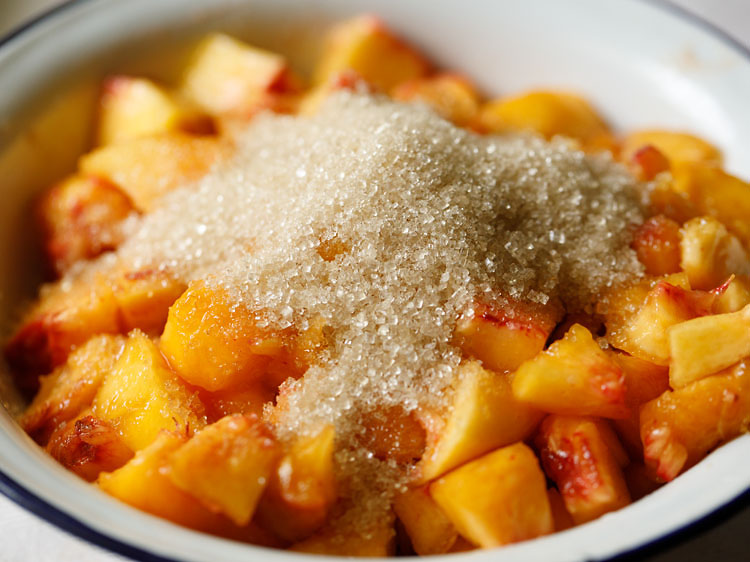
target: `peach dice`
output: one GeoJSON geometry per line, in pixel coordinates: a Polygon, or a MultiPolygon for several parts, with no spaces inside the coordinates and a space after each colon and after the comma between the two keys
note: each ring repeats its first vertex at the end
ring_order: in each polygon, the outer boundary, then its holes
{"type": "Polygon", "coordinates": [[[458,539],[458,534],[456,528],[444,512],[431,497],[428,486],[415,487],[397,496],[394,502],[394,511],[405,529],[414,550],[418,555],[441,554],[448,552],[458,539]]]}

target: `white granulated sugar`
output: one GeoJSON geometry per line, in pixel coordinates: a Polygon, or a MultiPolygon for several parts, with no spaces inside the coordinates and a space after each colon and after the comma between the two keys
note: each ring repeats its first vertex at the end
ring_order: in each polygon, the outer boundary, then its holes
{"type": "Polygon", "coordinates": [[[642,221],[633,178],[607,156],[588,156],[561,141],[550,143],[534,137],[483,137],[451,125],[426,108],[396,103],[383,98],[343,92],[333,95],[313,118],[260,114],[241,137],[235,159],[214,171],[197,184],[168,194],[157,211],[144,218],[119,255],[140,266],[158,264],[189,280],[210,276],[275,325],[305,327],[311,319],[323,318],[330,329],[330,347],[321,363],[285,388],[286,410],[278,414],[278,434],[283,437],[332,421],[342,450],[354,445],[360,412],[399,404],[408,411],[426,403],[439,403],[462,356],[450,342],[457,318],[477,300],[496,300],[499,296],[543,302],[559,297],[569,309],[585,309],[605,287],[631,279],[642,271],[630,246],[629,226],[642,221]],[[345,249],[327,260],[320,255],[333,246],[345,249]]]}

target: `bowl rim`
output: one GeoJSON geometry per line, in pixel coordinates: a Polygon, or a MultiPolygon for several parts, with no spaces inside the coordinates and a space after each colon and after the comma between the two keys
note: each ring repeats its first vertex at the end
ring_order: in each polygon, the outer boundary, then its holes
{"type": "MultiPolygon", "coordinates": [[[[163,556],[116,538],[98,530],[60,509],[13,479],[0,468],[0,493],[17,505],[68,534],[112,553],[145,562],[181,562],[176,558],[163,556]]],[[[711,529],[720,524],[744,507],[750,505],[750,486],[729,500],[719,504],[705,514],[666,533],[616,554],[608,559],[612,562],[639,559],[644,555],[659,552],[677,544],[691,531],[711,529]]],[[[648,5],[686,23],[692,28],[717,40],[750,62],[750,48],[742,43],[728,32],[699,15],[668,0],[638,0],[639,3],[648,5]]],[[[13,27],[0,37],[0,55],[7,49],[12,49],[15,41],[37,27],[85,4],[104,3],[108,0],[63,0],[62,2],[13,27]]]]}

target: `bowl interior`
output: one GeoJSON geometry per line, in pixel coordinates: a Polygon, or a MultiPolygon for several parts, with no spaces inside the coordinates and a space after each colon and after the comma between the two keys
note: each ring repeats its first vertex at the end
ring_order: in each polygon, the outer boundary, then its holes
{"type": "MultiPolygon", "coordinates": [[[[437,0],[428,4],[390,0],[325,0],[311,5],[303,0],[129,0],[91,0],[71,5],[0,47],[0,179],[0,326],[8,329],[22,302],[32,297],[40,274],[35,254],[36,242],[29,217],[33,198],[53,181],[74,169],[77,157],[89,146],[99,79],[111,72],[140,74],[175,83],[190,46],[207,30],[227,30],[258,45],[286,53],[303,73],[314,58],[325,23],[363,12],[374,11],[398,32],[428,53],[439,65],[471,76],[490,97],[538,86],[575,90],[592,100],[617,129],[655,126],[687,130],[713,141],[725,151],[728,170],[750,178],[750,114],[745,107],[750,95],[750,58],[661,7],[633,0],[577,0],[553,2],[542,0],[470,0],[458,6],[450,0],[437,0]]],[[[185,560],[298,559],[296,555],[255,549],[192,533],[122,506],[91,489],[51,461],[20,431],[6,412],[0,412],[0,469],[8,478],[90,528],[148,552],[185,560]]],[[[750,475],[738,474],[735,468],[750,461],[750,437],[728,444],[668,486],[630,508],[568,532],[502,550],[503,560],[551,557],[560,560],[596,559],[634,548],[710,512],[750,486],[750,475]]],[[[20,407],[7,383],[0,380],[0,390],[11,413],[20,407]]],[[[494,557],[499,553],[471,554],[471,560],[494,557]]]]}

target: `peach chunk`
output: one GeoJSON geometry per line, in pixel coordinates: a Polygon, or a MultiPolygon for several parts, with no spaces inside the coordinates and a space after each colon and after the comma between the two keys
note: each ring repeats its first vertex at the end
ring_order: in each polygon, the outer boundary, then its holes
{"type": "Polygon", "coordinates": [[[625,160],[630,170],[642,181],[652,181],[660,174],[670,170],[670,164],[669,160],[662,152],[652,145],[648,144],[636,150],[631,156],[626,155],[625,160]]]}
{"type": "Polygon", "coordinates": [[[46,448],[50,455],[61,464],[87,481],[95,481],[101,472],[110,472],[119,468],[129,461],[133,455],[133,451],[123,443],[121,436],[112,426],[105,421],[84,412],[78,417],[71,420],[53,433],[46,448]]]}
{"type": "Polygon", "coordinates": [[[592,106],[580,96],[563,92],[541,91],[532,91],[510,98],[503,98],[486,103],[481,109],[478,119],[478,124],[481,129],[494,133],[501,132],[530,130],[538,133],[548,139],[558,135],[573,138],[586,148],[606,148],[610,141],[611,134],[603,120],[592,106]]]}
{"type": "Polygon", "coordinates": [[[647,220],[637,228],[633,239],[632,246],[636,253],[640,262],[645,266],[646,273],[657,276],[680,272],[680,227],[678,223],[662,215],[658,215],[647,220]]]}
{"type": "Polygon", "coordinates": [[[160,197],[171,190],[194,182],[206,174],[213,165],[230,154],[231,148],[227,142],[211,137],[193,137],[178,132],[133,139],[129,141],[101,147],[83,156],[79,162],[81,172],[107,179],[123,190],[130,198],[138,210],[148,212],[155,208],[160,197]]]}
{"type": "Polygon", "coordinates": [[[638,358],[621,353],[610,353],[612,357],[622,370],[625,377],[626,395],[625,401],[631,413],[630,418],[612,420],[613,425],[631,455],[635,458],[642,458],[642,447],[640,436],[639,410],[642,404],[659,396],[669,388],[669,372],[667,367],[656,365],[638,358]]]}
{"type": "Polygon", "coordinates": [[[545,306],[508,300],[507,304],[492,306],[481,304],[475,305],[472,315],[460,318],[456,325],[455,338],[457,345],[467,354],[481,361],[486,368],[499,372],[510,372],[515,370],[525,361],[531,358],[544,349],[544,345],[560,318],[559,310],[553,305],[545,306]]]}
{"type": "Polygon", "coordinates": [[[313,77],[314,84],[318,85],[327,83],[331,77],[350,69],[383,92],[390,93],[396,86],[405,81],[425,76],[429,70],[429,64],[423,56],[394,36],[377,17],[370,15],[362,15],[338,24],[331,29],[326,36],[323,53],[314,70],[313,77]]]}
{"type": "Polygon", "coordinates": [[[743,362],[729,370],[694,382],[681,388],[667,392],[642,406],[640,415],[641,433],[646,464],[654,469],[659,478],[665,481],[673,480],[683,469],[694,464],[719,443],[730,439],[746,431],[750,420],[750,375],[746,373],[747,365],[743,362]]]}
{"type": "Polygon", "coordinates": [[[674,190],[685,195],[695,207],[699,214],[712,216],[716,218],[722,223],[746,245],[750,242],[750,184],[725,172],[718,166],[699,163],[688,163],[674,169],[674,190]]]}
{"type": "Polygon", "coordinates": [[[125,338],[109,335],[100,335],[91,339],[71,354],[66,363],[51,374],[40,378],[40,389],[29,406],[18,420],[23,429],[39,443],[44,444],[55,429],[62,424],[72,419],[90,406],[104,378],[113,368],[123,349],[125,338]]]}
{"type": "Polygon", "coordinates": [[[670,356],[671,357],[669,374],[671,387],[676,389],[728,367],[750,355],[750,305],[737,312],[700,317],[677,324],[671,327],[668,332],[670,356]]]}
{"type": "Polygon", "coordinates": [[[214,513],[206,508],[195,498],[174,485],[167,475],[170,458],[188,439],[183,435],[165,431],[159,434],[156,440],[146,448],[140,451],[124,466],[110,473],[102,473],[97,481],[100,488],[117,499],[138,509],[187,527],[204,532],[261,545],[277,547],[281,546],[278,540],[261,531],[253,524],[243,527],[238,527],[223,515],[214,513]]]}
{"type": "Polygon", "coordinates": [[[428,486],[423,486],[410,489],[396,497],[394,504],[394,511],[404,527],[414,550],[418,555],[441,554],[448,552],[458,539],[457,529],[443,511],[431,497],[428,486]]]}
{"type": "Polygon", "coordinates": [[[97,130],[97,140],[99,145],[105,145],[160,133],[180,132],[210,133],[213,128],[210,118],[202,114],[190,105],[151,80],[119,75],[110,77],[104,81],[99,104],[99,116],[97,130]]]}
{"type": "Polygon", "coordinates": [[[443,117],[459,126],[466,126],[475,118],[479,108],[479,94],[471,82],[459,75],[447,73],[443,73],[428,77],[412,79],[397,86],[392,93],[393,99],[401,101],[417,101],[428,105],[443,117]]]}
{"type": "Polygon", "coordinates": [[[205,425],[204,408],[196,394],[187,388],[177,376],[169,369],[157,347],[145,334],[136,330],[129,335],[125,348],[113,368],[105,377],[94,399],[93,414],[111,424],[119,431],[126,445],[135,451],[142,449],[151,443],[162,430],[181,431],[188,436],[205,425]]]}
{"type": "Polygon", "coordinates": [[[664,155],[671,163],[694,162],[702,162],[720,165],[722,159],[720,151],[715,147],[707,142],[693,135],[685,133],[659,130],[642,130],[627,134],[623,140],[621,152],[623,159],[627,161],[646,146],[652,146],[664,155]]]}
{"type": "Polygon", "coordinates": [[[302,437],[296,440],[282,458],[270,476],[267,487],[258,507],[258,517],[260,522],[284,540],[297,541],[307,538],[324,524],[336,498],[336,480],[334,472],[334,430],[332,426],[327,426],[311,437],[302,437]]]}
{"type": "Polygon", "coordinates": [[[374,523],[365,533],[359,533],[352,530],[344,530],[326,527],[310,537],[291,546],[289,551],[311,554],[348,557],[362,557],[381,558],[395,555],[395,533],[392,518],[374,523]]]}
{"type": "Polygon", "coordinates": [[[713,308],[713,312],[717,314],[736,312],[740,310],[750,303],[750,276],[744,275],[739,276],[733,276],[714,291],[717,295],[713,308]]]}
{"type": "Polygon", "coordinates": [[[499,447],[511,444],[528,437],[542,418],[542,413],[534,407],[522,403],[514,398],[507,375],[495,373],[484,369],[476,362],[467,362],[460,367],[453,386],[452,404],[447,417],[428,425],[427,448],[419,465],[421,483],[435,478],[463,463],[499,447]]]}
{"type": "Polygon", "coordinates": [[[712,217],[699,217],[686,222],[681,230],[680,255],[680,266],[687,275],[692,288],[703,290],[713,289],[721,285],[733,274],[745,275],[750,274],[750,259],[741,242],[733,235],[729,233],[724,225],[712,217]]]}
{"type": "Polygon", "coordinates": [[[270,389],[261,381],[252,381],[213,392],[201,389],[199,393],[201,400],[205,405],[208,421],[212,423],[228,415],[237,414],[262,416],[264,405],[273,401],[276,393],[274,389],[270,389]]]}
{"type": "Polygon", "coordinates": [[[542,424],[536,439],[536,443],[546,474],[556,483],[568,511],[577,525],[583,523],[630,504],[630,496],[620,466],[607,442],[611,440],[603,434],[610,430],[601,422],[585,417],[550,415],[542,424]]]}
{"type": "Polygon", "coordinates": [[[279,446],[269,431],[257,418],[238,414],[226,417],[203,429],[170,456],[169,477],[176,486],[196,498],[211,511],[224,514],[239,526],[247,525],[252,517],[281,451],[279,446]]]}
{"type": "Polygon", "coordinates": [[[568,511],[560,492],[556,488],[552,487],[547,490],[548,497],[554,522],[555,533],[573,527],[575,524],[572,517],[568,511]]]}
{"type": "Polygon", "coordinates": [[[482,548],[490,548],[537,537],[554,531],[554,524],[546,488],[545,477],[532,450],[523,443],[518,443],[487,454],[447,474],[431,484],[430,489],[433,498],[456,527],[461,535],[482,548]]]}
{"type": "Polygon", "coordinates": [[[37,209],[43,233],[45,250],[51,266],[57,274],[62,274],[77,262],[93,258],[106,251],[115,249],[123,240],[124,235],[120,223],[134,211],[133,206],[128,196],[110,182],[95,176],[73,175],[52,187],[41,200],[37,209]]]}
{"type": "Polygon", "coordinates": [[[182,89],[186,97],[211,114],[229,114],[249,117],[256,111],[265,107],[272,107],[286,95],[294,93],[298,88],[297,80],[283,56],[248,45],[241,41],[220,33],[215,33],[207,36],[198,46],[183,76],[182,89]]]}
{"type": "Polygon", "coordinates": [[[188,290],[172,305],[160,342],[161,349],[173,369],[187,382],[211,391],[215,391],[261,378],[271,358],[282,351],[281,339],[257,327],[254,314],[245,307],[233,302],[231,295],[225,289],[210,286],[204,282],[190,284],[188,290]]]}
{"type": "Polygon", "coordinates": [[[359,437],[360,444],[373,454],[377,458],[383,460],[392,460],[400,464],[410,463],[417,460],[423,455],[425,448],[425,431],[413,412],[408,414],[400,406],[376,409],[363,414],[360,422],[363,427],[363,431],[359,437]]]}
{"type": "Polygon", "coordinates": [[[546,350],[524,364],[515,372],[512,382],[513,396],[520,401],[550,413],[592,415],[613,418],[623,418],[629,415],[625,400],[626,387],[621,369],[598,345],[588,330],[576,323],[566,334],[564,338],[555,342],[546,350]]]}

